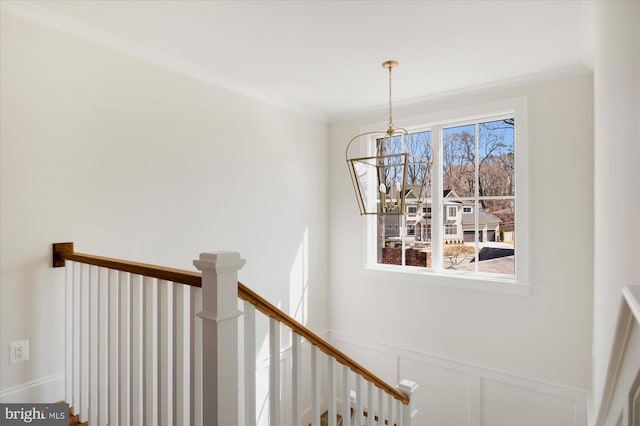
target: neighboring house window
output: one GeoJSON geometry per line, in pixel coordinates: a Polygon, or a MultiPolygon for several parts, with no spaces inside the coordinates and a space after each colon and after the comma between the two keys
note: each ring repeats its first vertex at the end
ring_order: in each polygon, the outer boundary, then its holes
{"type": "Polygon", "coordinates": [[[413,205],[407,207],[404,219],[399,220],[399,228],[394,240],[384,235],[384,222],[374,216],[369,218],[367,264],[374,267],[385,265],[385,260],[393,256],[383,256],[384,250],[398,250],[400,245],[406,249],[426,253],[426,262],[417,265],[407,263],[407,259],[417,256],[402,256],[400,267],[408,267],[407,271],[429,271],[466,277],[470,275],[521,283],[526,281],[526,267],[523,244],[516,245],[516,239],[525,228],[523,213],[516,214],[516,206],[524,205],[524,168],[523,149],[526,132],[518,127],[525,128],[524,101],[503,102],[511,106],[490,111],[491,106],[478,107],[481,112],[449,118],[428,124],[404,127],[410,132],[404,141],[395,137],[390,141],[376,140],[377,153],[388,155],[403,152],[403,143],[411,158],[407,171],[407,191],[411,191],[413,205]],[[419,205],[422,212],[416,219],[419,205]],[[416,229],[420,229],[420,235],[416,236],[416,229]],[[407,215],[412,215],[410,223],[407,215]]]}
{"type": "Polygon", "coordinates": [[[456,235],[457,233],[457,225],[451,224],[446,224],[445,227],[445,235],[456,235]]]}
{"type": "Polygon", "coordinates": [[[457,215],[457,208],[454,206],[449,206],[447,209],[447,219],[455,219],[457,215]]]}

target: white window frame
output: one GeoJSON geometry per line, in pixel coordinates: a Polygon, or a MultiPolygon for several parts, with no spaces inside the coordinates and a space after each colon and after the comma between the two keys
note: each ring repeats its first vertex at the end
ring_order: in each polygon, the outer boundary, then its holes
{"type": "Polygon", "coordinates": [[[473,212],[473,207],[471,206],[464,206],[463,209],[463,214],[472,214],[473,212]],[[470,211],[465,211],[468,209],[470,211]]]}
{"type": "MultiPolygon", "coordinates": [[[[515,295],[530,295],[527,266],[528,260],[527,244],[528,240],[527,205],[528,196],[527,185],[527,99],[523,97],[400,119],[395,121],[396,127],[402,127],[411,132],[432,130],[432,147],[436,159],[442,160],[440,149],[441,128],[497,119],[506,115],[514,116],[516,125],[514,131],[516,171],[516,201],[515,205],[516,241],[515,276],[485,273],[481,274],[458,271],[454,273],[433,268],[418,268],[406,266],[378,264],[376,245],[371,242],[376,241],[377,224],[376,215],[363,215],[363,233],[362,268],[365,275],[373,278],[459,288],[473,289],[515,295]]],[[[444,247],[444,223],[442,215],[445,214],[444,198],[440,198],[439,205],[432,204],[432,224],[443,224],[442,226],[431,227],[431,241],[434,247],[444,247]]],[[[442,175],[439,167],[434,167],[434,175],[432,179],[432,192],[442,194],[442,175]]],[[[385,127],[385,123],[377,123],[361,127],[361,132],[375,131],[385,127]]],[[[442,265],[442,250],[433,250],[432,257],[432,265],[442,265]]],[[[372,154],[364,147],[361,154],[366,155],[372,154]]]]}

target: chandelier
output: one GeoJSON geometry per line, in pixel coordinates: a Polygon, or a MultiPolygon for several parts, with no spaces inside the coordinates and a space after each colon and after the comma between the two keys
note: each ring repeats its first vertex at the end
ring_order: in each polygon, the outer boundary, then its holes
{"type": "Polygon", "coordinates": [[[397,61],[389,60],[382,63],[383,67],[388,70],[389,114],[388,126],[387,130],[362,133],[352,138],[347,145],[345,155],[361,215],[403,215],[405,211],[405,200],[407,193],[407,169],[410,161],[405,142],[408,132],[404,128],[395,129],[393,125],[392,94],[392,69],[398,65],[397,61]]]}

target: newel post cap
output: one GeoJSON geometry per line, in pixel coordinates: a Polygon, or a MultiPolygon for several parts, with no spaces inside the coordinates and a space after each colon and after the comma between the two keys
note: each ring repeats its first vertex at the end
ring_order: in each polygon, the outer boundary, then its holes
{"type": "Polygon", "coordinates": [[[402,393],[406,396],[410,398],[411,396],[419,386],[416,382],[406,379],[402,379],[398,385],[396,385],[396,389],[402,393]]]}
{"type": "Polygon", "coordinates": [[[205,252],[200,254],[199,259],[193,261],[194,266],[200,271],[209,270],[215,270],[221,272],[223,272],[242,269],[241,268],[245,265],[246,261],[240,257],[239,252],[225,251],[215,251],[211,252],[205,252]]]}

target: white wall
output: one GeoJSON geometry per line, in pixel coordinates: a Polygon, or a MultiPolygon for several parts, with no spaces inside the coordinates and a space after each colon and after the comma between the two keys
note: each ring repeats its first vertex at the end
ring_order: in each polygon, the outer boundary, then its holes
{"type": "Polygon", "coordinates": [[[223,249],[239,251],[248,261],[240,273],[240,279],[289,313],[305,294],[314,301],[298,314],[313,330],[327,330],[327,125],[230,92],[64,34],[5,14],[1,24],[1,74],[0,217],[1,221],[0,338],[0,394],[16,387],[56,375],[64,369],[63,322],[64,314],[63,269],[50,269],[51,242],[74,241],[78,251],[117,257],[193,270],[192,261],[202,251],[223,249]],[[8,344],[18,339],[30,339],[31,361],[14,365],[8,364],[8,344]]]}
{"type": "Polygon", "coordinates": [[[640,72],[640,3],[632,1],[624,2],[601,1],[595,4],[595,28],[596,34],[594,76],[594,104],[595,141],[594,156],[594,250],[594,331],[593,342],[594,372],[594,401],[596,410],[600,402],[618,310],[621,302],[623,285],[640,285],[640,225],[638,221],[640,206],[640,72]],[[624,224],[625,234],[621,235],[614,230],[617,224],[624,224]]]}
{"type": "Polygon", "coordinates": [[[515,375],[584,390],[591,387],[591,348],[593,257],[593,108],[592,75],[583,74],[571,77],[519,87],[472,93],[405,108],[396,108],[395,119],[400,120],[413,116],[523,96],[528,97],[528,180],[529,196],[527,207],[529,226],[528,256],[530,296],[517,296],[447,287],[445,278],[431,277],[420,283],[372,278],[361,271],[361,222],[344,158],[344,148],[347,141],[360,132],[360,126],[385,121],[384,113],[332,123],[330,127],[330,308],[331,330],[430,356],[496,369],[515,375]]]}

